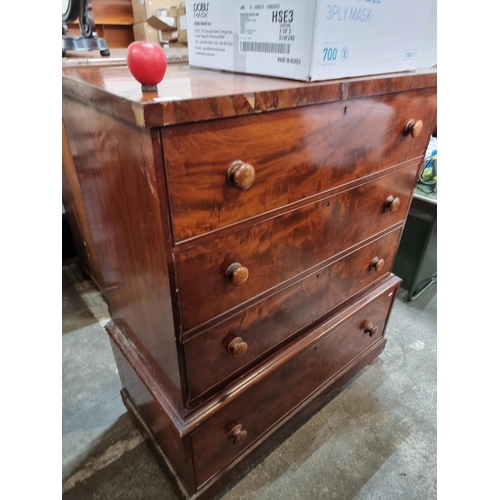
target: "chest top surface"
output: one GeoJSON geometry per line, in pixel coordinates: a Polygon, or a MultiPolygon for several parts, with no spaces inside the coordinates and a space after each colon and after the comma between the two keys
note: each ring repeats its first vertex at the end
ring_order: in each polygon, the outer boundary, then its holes
{"type": "Polygon", "coordinates": [[[307,83],[289,80],[248,75],[193,68],[183,63],[168,65],[166,76],[158,86],[158,92],[142,93],[140,84],[132,76],[127,66],[75,67],[62,69],[62,88],[64,96],[74,98],[141,127],[150,128],[254,114],[376,95],[435,87],[437,83],[437,70],[429,69],[398,73],[307,83]]]}

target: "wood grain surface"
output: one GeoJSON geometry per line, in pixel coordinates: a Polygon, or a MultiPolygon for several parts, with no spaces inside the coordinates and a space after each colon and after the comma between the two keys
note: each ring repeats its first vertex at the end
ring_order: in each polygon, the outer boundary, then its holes
{"type": "Polygon", "coordinates": [[[383,351],[386,342],[381,329],[379,338],[324,383],[306,397],[283,417],[273,423],[257,438],[247,443],[206,482],[195,476],[192,437],[197,430],[203,431],[205,422],[210,425],[212,420],[232,406],[237,408],[239,399],[252,397],[252,388],[270,386],[265,382],[276,373],[285,370],[290,361],[329,337],[331,332],[340,330],[339,326],[358,316],[365,306],[393,290],[394,298],[401,280],[393,276],[379,286],[371,290],[360,300],[345,309],[335,318],[322,324],[279,354],[268,359],[260,368],[256,375],[244,377],[192,412],[182,416],[163,391],[142,358],[128,341],[121,330],[112,322],[105,327],[110,335],[122,382],[127,397],[140,415],[140,421],[134,420],[140,426],[145,425],[144,431],[149,434],[161,450],[160,460],[165,460],[169,469],[174,473],[172,479],[180,484],[180,490],[186,497],[195,500],[210,500],[228,484],[242,474],[264,453],[278,444],[320,408],[331,397],[338,393],[349,380],[383,351]]]}
{"type": "Polygon", "coordinates": [[[66,131],[63,122],[62,127],[62,200],[67,214],[79,261],[84,270],[91,278],[105,297],[105,288],[101,273],[99,261],[95,248],[91,230],[88,220],[78,177],[66,131]]]}
{"type": "Polygon", "coordinates": [[[175,242],[182,241],[321,193],[410,160],[419,159],[425,150],[433,127],[436,102],[435,91],[430,89],[420,92],[407,92],[301,108],[258,116],[251,116],[186,126],[168,127],[163,130],[166,172],[171,198],[172,222],[175,242]],[[251,164],[256,173],[254,182],[245,190],[237,189],[226,181],[226,171],[236,159],[251,164]],[[405,124],[412,118],[423,119],[425,132],[415,139],[404,135],[405,124]]]}
{"type": "Polygon", "coordinates": [[[68,140],[77,170],[85,211],[101,273],[104,293],[113,317],[125,329],[161,378],[165,386],[181,405],[181,381],[169,281],[166,244],[160,199],[162,192],[158,185],[165,185],[156,177],[154,148],[151,132],[114,119],[108,115],[71,99],[64,99],[62,109],[68,140]]]}
{"type": "Polygon", "coordinates": [[[143,93],[126,66],[89,66],[86,61],[82,67],[62,67],[63,119],[66,133],[65,154],[72,156],[74,170],[65,182],[77,187],[103,285],[113,319],[107,326],[124,389],[124,399],[138,426],[146,427],[185,495],[192,500],[212,499],[234,478],[330,396],[385,349],[384,331],[401,280],[390,273],[430,133],[435,129],[437,72],[429,70],[310,83],[190,68],[187,64],[171,64],[156,93],[143,93]]]}
{"type": "Polygon", "coordinates": [[[141,127],[158,127],[261,113],[357,98],[437,87],[437,71],[431,69],[311,83],[222,72],[213,70],[190,68],[188,64],[173,64],[168,66],[165,77],[158,85],[158,93],[142,93],[140,85],[131,75],[127,67],[79,68],[64,68],[62,72],[63,79],[62,86],[63,94],[79,99],[87,105],[95,106],[122,119],[141,127]]]}
{"type": "Polygon", "coordinates": [[[379,296],[376,300],[366,303],[357,313],[291,358],[260,383],[254,385],[244,394],[208,421],[192,434],[192,445],[198,486],[202,485],[276,423],[303,401],[344,368],[366,349],[379,340],[383,334],[390,309],[394,300],[396,287],[392,287],[379,296]],[[247,434],[246,438],[239,446],[229,434],[238,424],[247,434]],[[378,327],[377,333],[370,337],[362,326],[366,320],[378,327]]]}
{"type": "Polygon", "coordinates": [[[418,163],[376,180],[342,192],[334,196],[285,213],[240,231],[235,231],[227,236],[213,239],[201,245],[191,244],[188,248],[178,247],[175,257],[183,331],[186,331],[279,284],[355,245],[405,220],[416,179],[418,163]],[[239,263],[250,271],[248,280],[236,288],[226,278],[226,270],[233,263],[239,263]],[[385,209],[385,201],[389,195],[398,196],[401,200],[401,207],[396,213],[385,209]]]}
{"type": "Polygon", "coordinates": [[[397,229],[335,262],[302,279],[278,293],[260,302],[225,321],[187,340],[185,344],[185,351],[189,393],[189,397],[193,400],[214,386],[219,387],[252,367],[255,362],[298,332],[368,286],[387,276],[394,260],[398,243],[401,235],[401,229],[397,229]],[[235,358],[228,349],[232,342],[239,337],[246,345],[245,353],[235,358]],[[386,260],[386,266],[378,272],[370,266],[371,261],[376,255],[386,260]]]}

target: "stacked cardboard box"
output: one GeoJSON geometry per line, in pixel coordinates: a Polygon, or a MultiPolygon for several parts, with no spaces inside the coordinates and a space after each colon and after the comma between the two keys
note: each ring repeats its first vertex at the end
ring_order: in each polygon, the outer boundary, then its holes
{"type": "Polygon", "coordinates": [[[134,17],[134,38],[136,41],[141,40],[145,40],[158,43],[162,45],[171,45],[177,41],[187,46],[187,33],[186,12],[185,1],[178,6],[178,0],[132,0],[132,6],[134,17]]]}
{"type": "Polygon", "coordinates": [[[187,44],[188,41],[187,32],[186,5],[186,2],[182,2],[178,7],[178,25],[177,23],[178,31],[178,42],[180,43],[187,44]]]}
{"type": "Polygon", "coordinates": [[[198,67],[310,81],[316,81],[415,70],[430,14],[432,0],[344,0],[340,3],[327,0],[282,0],[275,2],[221,0],[208,2],[186,0],[187,12],[190,64],[198,67]]]}

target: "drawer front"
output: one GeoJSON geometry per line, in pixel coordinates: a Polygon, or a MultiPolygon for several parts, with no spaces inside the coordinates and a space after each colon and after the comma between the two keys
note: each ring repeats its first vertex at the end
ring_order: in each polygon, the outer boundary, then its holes
{"type": "Polygon", "coordinates": [[[397,229],[299,281],[291,286],[187,341],[185,345],[186,368],[190,398],[194,399],[232,375],[241,371],[268,351],[356,293],[387,275],[392,267],[401,233],[401,229],[397,229]]]}
{"type": "Polygon", "coordinates": [[[175,257],[178,276],[179,292],[183,331],[185,331],[334,256],[394,225],[404,221],[418,169],[414,166],[300,208],[223,237],[179,251],[175,257]],[[391,196],[401,202],[397,211],[386,210],[386,200],[391,196]]]}
{"type": "Polygon", "coordinates": [[[172,216],[173,234],[176,242],[191,238],[309,197],[406,161],[423,156],[432,130],[436,106],[436,90],[432,89],[351,100],[321,105],[199,124],[168,127],[163,131],[165,158],[172,216]],[[415,138],[402,132],[410,119],[423,121],[422,132],[415,138]],[[233,164],[228,181],[227,170],[233,164]]]}
{"type": "Polygon", "coordinates": [[[367,304],[361,307],[353,314],[344,321],[301,350],[229,404],[192,434],[193,453],[197,481],[199,486],[211,478],[214,474],[242,452],[287,414],[301,403],[317,389],[337,374],[358,355],[382,337],[397,286],[393,284],[391,288],[382,285],[380,294],[367,304]]]}

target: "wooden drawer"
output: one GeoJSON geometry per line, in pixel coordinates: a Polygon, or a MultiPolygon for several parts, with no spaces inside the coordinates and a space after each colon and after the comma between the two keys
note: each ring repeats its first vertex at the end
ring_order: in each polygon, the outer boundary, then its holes
{"type": "Polygon", "coordinates": [[[307,270],[394,225],[404,221],[414,186],[417,168],[413,166],[295,210],[201,245],[193,245],[184,250],[179,250],[175,257],[178,276],[179,292],[183,331],[187,330],[307,270]],[[227,277],[229,270],[233,270],[236,263],[249,271],[248,280],[236,287],[227,277]],[[399,209],[395,212],[386,209],[386,201],[389,196],[400,199],[399,209]]]}
{"type": "Polygon", "coordinates": [[[171,127],[163,130],[165,159],[172,217],[173,235],[176,242],[191,238],[309,197],[409,160],[422,157],[432,131],[436,102],[435,88],[418,91],[349,100],[310,107],[204,123],[171,127]],[[251,164],[255,172],[255,180],[249,189],[241,190],[227,183],[226,174],[229,165],[236,160],[251,164]],[[417,138],[402,133],[409,119],[422,120],[425,125],[417,138]]]}
{"type": "Polygon", "coordinates": [[[381,340],[400,279],[392,278],[346,311],[341,320],[336,319],[319,327],[306,336],[292,348],[269,362],[265,376],[232,401],[192,434],[193,455],[198,486],[202,485],[223,467],[253,444],[261,436],[278,423],[297,407],[313,396],[316,391],[345,371],[358,355],[381,340]]]}
{"type": "Polygon", "coordinates": [[[398,228],[386,235],[364,246],[333,263],[319,270],[229,319],[186,341],[185,346],[186,369],[190,400],[195,399],[211,388],[226,381],[282,342],[346,300],[350,297],[388,274],[394,261],[402,229],[398,228]],[[372,266],[373,258],[379,258],[378,266],[372,266]]]}

